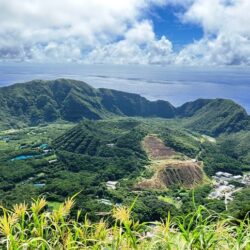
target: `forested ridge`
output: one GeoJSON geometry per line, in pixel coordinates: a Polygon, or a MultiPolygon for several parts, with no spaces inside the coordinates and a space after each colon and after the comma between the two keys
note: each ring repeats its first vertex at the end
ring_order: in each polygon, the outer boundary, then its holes
{"type": "Polygon", "coordinates": [[[215,136],[227,132],[234,132],[249,129],[249,117],[245,110],[239,105],[230,100],[220,99],[199,99],[195,101],[184,104],[180,107],[176,108],[168,102],[163,100],[155,101],[150,101],[140,95],[106,89],[96,89],[83,82],[66,79],[59,79],[49,81],[35,80],[27,83],[17,84],[0,88],[0,125],[5,128],[26,126],[27,125],[35,125],[63,120],[73,122],[78,122],[85,118],[95,120],[116,116],[143,117],[155,117],[173,119],[175,118],[184,119],[185,126],[193,130],[215,136]]]}

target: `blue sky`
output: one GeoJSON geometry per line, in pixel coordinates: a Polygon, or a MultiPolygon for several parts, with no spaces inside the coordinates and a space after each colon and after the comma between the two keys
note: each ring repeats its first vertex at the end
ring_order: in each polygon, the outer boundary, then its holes
{"type": "Polygon", "coordinates": [[[0,0],[0,21],[1,25],[0,34],[0,61],[5,62],[13,61],[20,62],[75,62],[89,64],[153,64],[166,65],[213,66],[250,65],[250,0],[128,0],[124,1],[110,0],[94,0],[90,1],[82,0],[21,0],[0,0]]]}
{"type": "Polygon", "coordinates": [[[158,38],[164,35],[170,40],[172,41],[173,45],[175,51],[180,51],[186,45],[193,43],[196,40],[200,40],[203,36],[203,32],[202,27],[196,24],[188,23],[183,23],[178,16],[183,14],[186,10],[179,6],[172,6],[166,5],[168,6],[156,6],[150,9],[148,16],[152,21],[154,26],[154,30],[158,38]]]}
{"type": "Polygon", "coordinates": [[[21,0],[0,0],[0,84],[7,84],[29,80],[36,78],[47,79],[65,77],[85,80],[95,86],[119,89],[138,93],[151,99],[166,99],[177,105],[185,101],[192,100],[199,97],[208,98],[218,97],[231,98],[250,110],[249,101],[249,68],[250,62],[250,0],[116,0],[21,0]],[[138,80],[131,80],[132,73],[138,80]],[[105,79],[99,76],[106,75],[105,79]]]}

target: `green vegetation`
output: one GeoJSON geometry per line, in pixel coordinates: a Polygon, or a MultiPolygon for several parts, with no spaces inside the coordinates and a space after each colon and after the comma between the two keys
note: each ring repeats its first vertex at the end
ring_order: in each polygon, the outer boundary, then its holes
{"type": "Polygon", "coordinates": [[[245,131],[246,132],[235,133],[228,135],[224,135],[218,138],[217,139],[217,143],[212,143],[206,142],[201,145],[201,149],[199,156],[200,160],[204,161],[204,169],[208,175],[212,175],[219,171],[225,171],[234,174],[242,174],[243,171],[249,171],[250,169],[249,163],[250,163],[249,155],[250,149],[248,141],[249,137],[249,132],[245,131]]]}
{"type": "Polygon", "coordinates": [[[249,196],[250,188],[245,188],[247,189],[242,189],[244,190],[236,194],[236,196],[233,202],[230,204],[229,209],[230,213],[234,216],[241,219],[245,217],[247,213],[248,217],[249,217],[250,205],[250,198],[249,196]]]}
{"type": "Polygon", "coordinates": [[[7,87],[0,88],[0,122],[3,127],[15,127],[27,125],[34,125],[62,120],[73,122],[77,122],[84,118],[96,120],[107,117],[114,116],[126,116],[161,117],[170,118],[174,117],[174,107],[167,102],[161,101],[151,102],[140,96],[135,94],[130,94],[112,90],[99,89],[95,89],[83,82],[73,80],[59,79],[52,81],[44,81],[38,80],[23,84],[18,84],[7,87]]]}
{"type": "Polygon", "coordinates": [[[164,220],[160,222],[142,223],[133,218],[132,212],[136,201],[129,207],[114,207],[110,214],[111,216],[109,220],[101,220],[98,222],[91,222],[79,209],[75,216],[70,215],[75,202],[72,198],[67,200],[56,208],[52,210],[47,209],[48,204],[44,198],[33,201],[29,207],[25,204],[16,205],[10,210],[1,207],[3,216],[0,219],[0,228],[1,240],[0,245],[2,249],[97,249],[170,249],[195,249],[199,250],[210,249],[243,249],[247,250],[250,249],[250,222],[248,218],[240,220],[218,214],[209,210],[202,206],[199,206],[190,213],[184,216],[172,218],[170,212],[164,220]]]}
{"type": "Polygon", "coordinates": [[[219,141],[221,148],[223,148],[225,153],[230,156],[236,159],[240,160],[246,164],[250,165],[250,142],[249,144],[250,138],[250,132],[248,131],[241,131],[243,132],[235,133],[221,137],[220,141],[219,141]]]}
{"type": "Polygon", "coordinates": [[[223,99],[207,100],[200,99],[196,101],[187,103],[178,108],[173,107],[168,101],[159,101],[151,102],[140,95],[105,89],[95,89],[83,82],[73,80],[61,79],[50,81],[43,81],[39,80],[33,81],[23,84],[18,84],[6,87],[0,88],[0,125],[5,128],[20,127],[27,125],[35,125],[54,122],[60,120],[74,122],[78,122],[84,118],[95,120],[116,116],[143,117],[178,118],[182,118],[182,122],[186,127],[198,132],[216,136],[225,132],[229,133],[249,129],[249,117],[244,109],[232,101],[223,99]]]}
{"type": "MultiPolygon", "coordinates": [[[[146,178],[152,176],[147,167],[149,161],[146,154],[142,148],[141,143],[144,137],[149,134],[158,134],[165,144],[176,150],[183,159],[196,158],[204,162],[204,169],[208,175],[213,175],[216,171],[221,170],[236,173],[241,173],[246,170],[246,164],[241,157],[232,158],[223,145],[225,137],[217,139],[218,143],[211,142],[200,135],[181,128],[176,128],[175,122],[163,119],[120,118],[95,121],[86,120],[75,126],[71,124],[52,124],[48,126],[36,127],[2,132],[1,135],[9,138],[9,142],[2,142],[0,161],[1,173],[0,191],[2,202],[7,206],[24,201],[29,202],[30,198],[44,195],[51,205],[60,203],[67,197],[81,191],[75,207],[82,208],[83,213],[89,213],[89,217],[94,221],[101,219],[99,214],[109,211],[112,204],[130,204],[139,195],[133,212],[135,217],[141,221],[159,220],[167,216],[168,211],[175,215],[190,213],[192,206],[192,190],[184,190],[177,184],[176,188],[155,191],[137,190],[136,184],[142,176],[146,178]],[[38,156],[31,159],[11,161],[15,156],[24,154],[37,154],[38,156]],[[109,190],[106,184],[109,181],[118,181],[116,190],[109,190]],[[50,151],[46,154],[38,147],[43,144],[47,144],[50,151]],[[160,197],[169,197],[169,200],[158,198],[160,197]],[[181,202],[176,203],[177,199],[181,202]]],[[[224,211],[225,207],[222,202],[206,199],[212,188],[197,188],[195,192],[196,202],[218,211],[224,211]]]]}
{"type": "Polygon", "coordinates": [[[184,117],[189,117],[184,121],[185,127],[186,127],[198,132],[203,133],[208,135],[217,136],[223,133],[228,133],[235,132],[249,128],[249,123],[250,119],[246,111],[239,105],[230,100],[221,99],[209,100],[201,100],[203,99],[190,103],[184,104],[180,109],[182,114],[184,114],[184,117]]]}
{"type": "Polygon", "coordinates": [[[240,188],[226,208],[224,201],[207,199],[212,189],[211,176],[220,171],[241,175],[246,171],[250,171],[249,117],[242,107],[229,100],[199,100],[187,103],[177,109],[165,101],[151,102],[138,95],[103,89],[95,89],[84,83],[77,81],[60,79],[53,81],[34,81],[24,84],[19,84],[0,89],[0,127],[5,130],[0,130],[0,192],[2,208],[2,216],[0,220],[0,246],[6,249],[83,249],[249,249],[249,213],[250,209],[249,188],[234,180],[230,183],[240,188]],[[144,179],[158,181],[154,174],[163,173],[152,168],[152,160],[143,149],[142,143],[147,135],[155,135],[168,150],[174,152],[173,158],[157,159],[153,160],[156,168],[168,163],[172,170],[174,160],[196,164],[202,176],[204,171],[206,179],[189,188],[183,186],[180,182],[162,187],[153,186],[148,189],[137,184],[144,179]],[[75,202],[70,198],[64,203],[65,198],[73,195],[79,193],[75,202]],[[45,197],[47,202],[43,199],[31,202],[35,197],[45,197]],[[13,204],[27,203],[15,206],[12,210],[13,204]],[[133,210],[128,209],[132,203],[133,210]]]}

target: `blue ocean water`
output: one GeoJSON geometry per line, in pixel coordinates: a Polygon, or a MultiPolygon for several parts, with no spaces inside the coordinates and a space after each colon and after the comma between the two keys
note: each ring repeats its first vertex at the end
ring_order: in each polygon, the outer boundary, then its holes
{"type": "Polygon", "coordinates": [[[82,80],[97,88],[109,88],[134,93],[140,94],[151,100],[161,99],[170,101],[173,105],[178,106],[185,102],[194,100],[198,98],[226,98],[231,99],[240,104],[250,113],[250,68],[245,67],[181,67],[163,66],[121,65],[87,65],[68,63],[70,64],[42,64],[20,63],[0,63],[0,86],[10,85],[10,84],[23,82],[35,79],[47,79],[66,78],[82,80]]]}

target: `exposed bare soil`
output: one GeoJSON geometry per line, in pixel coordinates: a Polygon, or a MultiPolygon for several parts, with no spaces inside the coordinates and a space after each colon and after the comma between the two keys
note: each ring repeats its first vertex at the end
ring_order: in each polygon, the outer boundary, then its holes
{"type": "Polygon", "coordinates": [[[166,146],[162,141],[162,140],[155,135],[149,135],[143,140],[143,145],[151,161],[150,168],[155,172],[152,178],[143,180],[136,185],[136,188],[141,189],[158,189],[170,187],[174,185],[180,185],[186,187],[191,187],[198,184],[202,182],[204,178],[204,175],[202,169],[202,163],[191,159],[187,160],[180,160],[173,158],[177,153],[172,149],[166,146]]]}
{"type": "Polygon", "coordinates": [[[165,159],[175,155],[177,153],[171,148],[166,146],[161,139],[160,139],[154,135],[150,135],[146,136],[143,142],[143,145],[147,153],[151,159],[165,159]]]}

